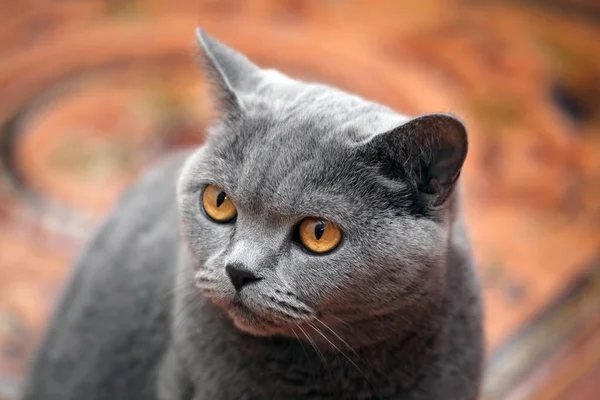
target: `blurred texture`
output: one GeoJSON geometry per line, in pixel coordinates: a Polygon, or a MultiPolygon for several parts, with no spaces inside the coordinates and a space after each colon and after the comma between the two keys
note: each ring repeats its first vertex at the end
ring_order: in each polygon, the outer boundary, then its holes
{"type": "Polygon", "coordinates": [[[262,66],[273,66],[300,78],[327,82],[384,103],[406,114],[440,111],[456,113],[467,122],[471,137],[471,152],[464,172],[466,213],[485,290],[489,360],[484,398],[491,399],[600,399],[600,69],[600,3],[596,0],[509,1],[461,0],[370,1],[364,0],[258,0],[254,1],[210,0],[0,0],[0,323],[0,399],[15,399],[29,357],[36,345],[77,249],[128,184],[155,159],[175,148],[199,144],[213,116],[202,77],[194,61],[194,27],[199,24],[212,35],[240,50],[262,66]]]}

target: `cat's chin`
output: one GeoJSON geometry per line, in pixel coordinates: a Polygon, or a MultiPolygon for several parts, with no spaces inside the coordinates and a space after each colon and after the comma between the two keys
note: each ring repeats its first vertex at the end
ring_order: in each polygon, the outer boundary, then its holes
{"type": "Polygon", "coordinates": [[[265,325],[254,324],[254,323],[249,324],[243,319],[235,317],[231,317],[234,324],[238,329],[244,332],[251,334],[255,336],[271,336],[282,333],[276,328],[271,326],[265,325]]]}
{"type": "Polygon", "coordinates": [[[277,325],[271,321],[261,317],[254,313],[244,306],[237,304],[227,310],[228,315],[238,329],[247,333],[257,336],[269,336],[281,334],[284,334],[286,330],[284,326],[277,325]]]}

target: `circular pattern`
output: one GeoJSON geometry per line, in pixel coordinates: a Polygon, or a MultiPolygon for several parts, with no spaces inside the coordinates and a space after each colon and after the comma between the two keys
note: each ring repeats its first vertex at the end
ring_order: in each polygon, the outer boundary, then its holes
{"type": "Polygon", "coordinates": [[[26,115],[19,131],[20,135],[14,139],[13,167],[23,183],[45,197],[79,209],[101,212],[109,206],[128,183],[141,171],[149,156],[149,151],[154,140],[152,121],[135,109],[135,93],[131,87],[111,85],[101,82],[87,82],[85,87],[69,91],[53,98],[36,109],[32,116],[26,115]]]}
{"type": "Polygon", "coordinates": [[[24,200],[35,198],[34,207],[46,203],[63,206],[71,213],[95,216],[103,215],[123,191],[154,159],[176,147],[185,147],[201,143],[204,136],[204,128],[209,118],[209,102],[201,90],[202,82],[195,70],[183,63],[162,65],[158,62],[151,68],[145,64],[133,64],[126,67],[92,70],[62,81],[41,93],[12,118],[0,138],[5,150],[4,163],[16,184],[17,192],[24,200]],[[175,78],[170,77],[174,70],[178,71],[175,78]]]}

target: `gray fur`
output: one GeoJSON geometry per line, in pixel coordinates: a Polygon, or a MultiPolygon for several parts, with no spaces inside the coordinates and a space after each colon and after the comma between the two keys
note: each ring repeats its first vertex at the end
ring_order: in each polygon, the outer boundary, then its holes
{"type": "Polygon", "coordinates": [[[82,400],[327,399],[474,399],[478,397],[483,349],[480,290],[461,216],[458,177],[468,149],[463,124],[448,115],[434,114],[410,119],[390,109],[323,85],[299,82],[272,70],[261,70],[243,56],[199,31],[206,71],[213,80],[222,118],[212,129],[207,143],[192,154],[175,155],[150,172],[127,194],[80,257],[31,370],[23,400],[82,400]],[[334,221],[343,230],[342,244],[328,255],[309,254],[295,241],[295,229],[301,219],[314,216],[334,221]],[[208,219],[201,210],[201,193],[207,183],[225,188],[239,211],[235,222],[221,225],[208,219]],[[237,263],[263,279],[236,292],[224,271],[227,263],[237,263]]]}

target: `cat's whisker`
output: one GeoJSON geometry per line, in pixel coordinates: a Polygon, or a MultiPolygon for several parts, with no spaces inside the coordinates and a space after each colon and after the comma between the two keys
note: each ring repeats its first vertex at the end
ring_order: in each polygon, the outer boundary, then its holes
{"type": "Polygon", "coordinates": [[[294,329],[295,328],[290,327],[290,328],[294,334],[300,345],[302,349],[306,356],[307,360],[309,359],[308,353],[307,352],[304,346],[304,345],[299,337],[297,333],[294,329]]]}
{"type": "Polygon", "coordinates": [[[177,285],[165,292],[164,296],[164,300],[168,300],[169,298],[170,297],[177,293],[181,290],[185,289],[190,284],[187,282],[180,285],[177,285]]]}
{"type": "Polygon", "coordinates": [[[274,305],[278,305],[281,309],[285,308],[287,311],[291,311],[295,313],[303,316],[308,315],[314,312],[307,306],[301,302],[294,298],[288,297],[292,300],[292,302],[275,298],[275,297],[268,295],[261,294],[261,297],[274,305]]]}
{"type": "Polygon", "coordinates": [[[337,346],[322,332],[315,326],[311,323],[308,323],[308,325],[326,340],[332,347],[346,358],[368,381],[368,378],[362,369],[343,351],[337,346]]]}
{"type": "MultiPolygon", "coordinates": [[[[176,293],[180,290],[183,289],[190,284],[190,282],[183,280],[185,281],[180,284],[173,285],[173,287],[166,291],[165,291],[164,295],[165,299],[167,299],[172,295],[176,293]]],[[[178,281],[178,279],[175,280],[178,281]]]]}
{"type": "Polygon", "coordinates": [[[208,277],[202,276],[196,276],[195,278],[195,282],[203,282],[214,283],[219,282],[216,280],[208,277]]]}
{"type": "Polygon", "coordinates": [[[213,289],[215,285],[201,282],[200,283],[196,283],[195,286],[196,288],[208,290],[215,290],[213,289]]]}
{"type": "MultiPolygon", "coordinates": [[[[190,277],[189,271],[181,270],[177,270],[175,282],[180,283],[175,285],[164,293],[164,300],[168,300],[170,296],[177,293],[181,290],[192,285],[198,287],[196,284],[196,280],[190,277]]],[[[204,281],[209,282],[209,279],[210,278],[205,278],[204,281]]],[[[216,283],[216,280],[210,280],[211,281],[216,283]]]]}
{"type": "Polygon", "coordinates": [[[277,318],[288,322],[291,321],[297,321],[298,319],[296,316],[289,314],[271,307],[265,306],[264,308],[272,313],[277,318]]]}
{"type": "Polygon", "coordinates": [[[175,303],[176,308],[175,309],[180,311],[188,309],[188,307],[192,305],[196,307],[200,305],[199,301],[201,297],[199,292],[194,290],[194,291],[189,292],[188,295],[184,295],[180,297],[179,296],[180,301],[175,303]]]}
{"type": "Polygon", "coordinates": [[[340,322],[344,324],[345,326],[350,327],[350,324],[346,321],[340,318],[333,314],[330,314],[328,315],[340,322]]]}
{"type": "Polygon", "coordinates": [[[185,312],[189,311],[193,312],[197,310],[200,305],[200,303],[196,300],[198,300],[195,296],[189,299],[188,299],[176,309],[175,316],[174,320],[178,320],[181,315],[185,312]]]}
{"type": "MultiPolygon", "coordinates": [[[[199,310],[201,304],[196,293],[189,298],[185,299],[185,301],[176,308],[173,317],[173,325],[172,329],[177,332],[187,329],[184,325],[187,319],[183,313],[189,312],[194,313],[199,310]]],[[[196,329],[195,331],[188,331],[190,335],[194,335],[198,333],[196,329]]]]}
{"type": "Polygon", "coordinates": [[[333,379],[333,376],[325,357],[321,351],[318,347],[316,343],[299,324],[296,324],[296,325],[304,335],[318,355],[327,370],[331,380],[333,379]]]}
{"type": "Polygon", "coordinates": [[[330,327],[317,317],[313,318],[322,325],[328,330],[340,341],[362,362],[366,364],[365,362],[351,346],[341,337],[330,327]]]}

